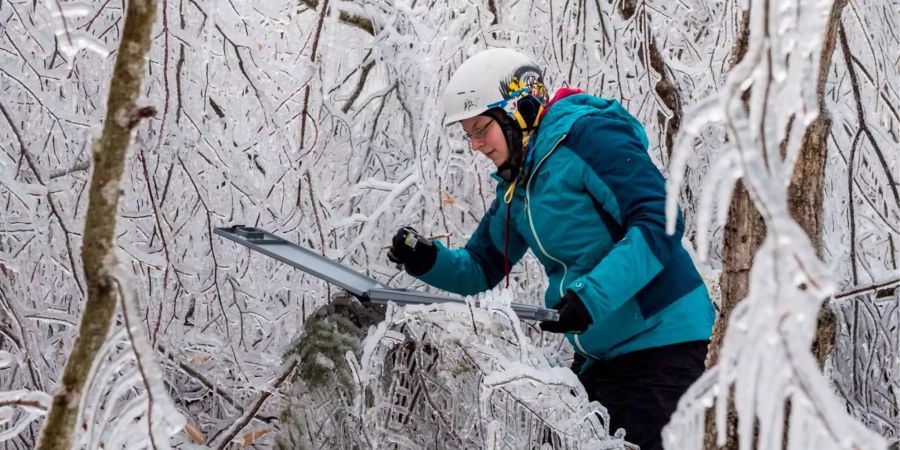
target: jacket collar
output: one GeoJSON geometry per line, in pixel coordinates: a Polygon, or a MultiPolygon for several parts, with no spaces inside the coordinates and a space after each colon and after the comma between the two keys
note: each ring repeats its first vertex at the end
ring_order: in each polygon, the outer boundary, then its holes
{"type": "Polygon", "coordinates": [[[608,114],[617,109],[618,105],[616,101],[582,93],[572,93],[559,98],[554,97],[553,107],[548,109],[539,126],[534,157],[538,162],[550,152],[561,139],[569,133],[573,125],[580,119],[588,115],[603,114],[608,114]]]}
{"type": "MultiPolygon", "coordinates": [[[[534,160],[533,164],[535,164],[548,154],[562,138],[568,134],[576,121],[587,115],[608,113],[617,109],[617,101],[585,94],[583,90],[575,88],[561,88],[555,93],[542,114],[536,138],[534,160]]],[[[508,184],[495,171],[490,177],[502,184],[508,184]]]]}

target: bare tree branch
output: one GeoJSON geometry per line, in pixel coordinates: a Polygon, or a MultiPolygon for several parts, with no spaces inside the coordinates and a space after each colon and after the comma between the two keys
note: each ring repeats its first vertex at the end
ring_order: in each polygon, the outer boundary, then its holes
{"type": "MultiPolygon", "coordinates": [[[[272,381],[240,418],[237,419],[225,432],[225,433],[219,441],[217,448],[220,450],[224,450],[235,436],[248,425],[266,401],[270,398],[293,371],[300,361],[295,358],[287,362],[284,369],[276,379],[272,381]]],[[[211,442],[215,440],[216,436],[210,438],[211,442]]]]}
{"type": "MultiPolygon", "coordinates": [[[[888,181],[890,191],[898,208],[900,208],[900,195],[897,182],[894,180],[890,166],[886,160],[882,150],[872,134],[867,124],[865,114],[865,110],[860,92],[859,82],[845,30],[842,24],[839,27],[839,36],[842,52],[850,79],[854,98],[856,103],[858,119],[860,130],[864,133],[873,149],[878,159],[882,169],[888,181]]],[[[849,164],[852,165],[853,161],[851,157],[849,164]]]]}
{"type": "Polygon", "coordinates": [[[832,297],[831,301],[841,300],[883,290],[900,285],[900,277],[896,277],[894,278],[880,281],[860,286],[855,286],[849,289],[839,292],[832,297]]]}
{"type": "MultiPolygon", "coordinates": [[[[319,17],[316,29],[314,33],[313,44],[310,56],[310,60],[313,65],[316,63],[319,41],[323,28],[324,20],[329,6],[328,1],[330,0],[324,0],[324,3],[319,13],[319,17]]],[[[309,117],[309,110],[310,88],[309,84],[307,84],[304,89],[304,95],[303,106],[300,118],[301,122],[300,145],[301,149],[305,144],[307,118],[309,117]]]]}
{"type": "Polygon", "coordinates": [[[151,32],[157,5],[154,0],[131,0],[127,6],[126,22],[111,81],[104,129],[95,146],[94,153],[95,168],[91,185],[83,248],[83,262],[88,285],[88,295],[77,337],[63,372],[62,380],[54,397],[38,448],[42,450],[65,450],[69,448],[82,395],[82,390],[95,356],[108,334],[116,304],[116,293],[109,271],[114,260],[113,243],[120,191],[119,185],[132,129],[142,113],[135,103],[139,95],[145,67],[145,56],[149,52],[151,32]]]}
{"type": "MultiPolygon", "coordinates": [[[[338,18],[341,22],[359,29],[373,36],[375,35],[375,26],[373,20],[360,16],[351,14],[341,10],[338,18]]],[[[318,10],[318,0],[299,0],[311,10],[318,10]]]]}

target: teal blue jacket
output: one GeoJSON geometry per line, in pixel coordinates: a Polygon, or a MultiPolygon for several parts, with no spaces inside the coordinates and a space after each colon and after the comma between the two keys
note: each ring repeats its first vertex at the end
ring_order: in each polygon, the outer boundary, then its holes
{"type": "Polygon", "coordinates": [[[502,200],[509,184],[497,177],[496,198],[464,248],[451,250],[439,243],[435,266],[418,278],[434,287],[464,295],[472,295],[492,288],[504,278],[504,229],[507,208],[511,208],[508,249],[510,266],[519,260],[529,247],[543,266],[550,282],[543,301],[547,307],[555,307],[568,289],[578,295],[590,313],[594,323],[581,335],[566,334],[576,350],[590,360],[604,360],[632,351],[709,338],[715,314],[705,285],[682,243],[683,223],[679,213],[675,235],[665,234],[665,180],[647,153],[648,140],[641,124],[616,101],[579,93],[554,102],[540,123],[533,152],[531,175],[516,187],[509,206],[502,200]]]}

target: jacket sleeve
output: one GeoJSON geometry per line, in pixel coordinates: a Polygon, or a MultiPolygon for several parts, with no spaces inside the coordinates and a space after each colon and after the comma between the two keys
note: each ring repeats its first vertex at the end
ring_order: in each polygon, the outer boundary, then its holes
{"type": "Polygon", "coordinates": [[[666,233],[665,205],[666,195],[664,178],[647,153],[647,141],[642,126],[622,109],[622,116],[589,116],[581,119],[573,126],[567,146],[584,162],[582,176],[587,191],[613,220],[611,233],[616,242],[608,254],[588,273],[572,281],[567,287],[580,297],[594,317],[601,317],[618,308],[635,295],[665,268],[681,245],[683,224],[679,213],[676,231],[672,236],[666,233]]]}
{"type": "MultiPolygon", "coordinates": [[[[473,295],[492,288],[504,278],[503,248],[507,205],[496,198],[464,248],[458,249],[450,249],[435,241],[438,251],[434,266],[426,273],[416,277],[428,284],[444,290],[462,295],[473,295]]],[[[514,228],[509,229],[509,263],[510,267],[520,260],[527,249],[527,244],[514,228]]]]}

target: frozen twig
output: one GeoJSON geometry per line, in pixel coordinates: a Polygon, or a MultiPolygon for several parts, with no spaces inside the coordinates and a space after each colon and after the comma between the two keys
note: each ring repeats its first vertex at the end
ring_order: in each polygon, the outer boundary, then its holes
{"type": "Polygon", "coordinates": [[[297,358],[292,358],[285,363],[280,374],[267,385],[253,403],[246,409],[245,413],[224,430],[220,438],[214,435],[209,439],[212,441],[210,447],[215,447],[221,450],[225,449],[231,442],[251,421],[259,410],[272,395],[276,393],[281,385],[293,371],[299,362],[297,358]]]}

